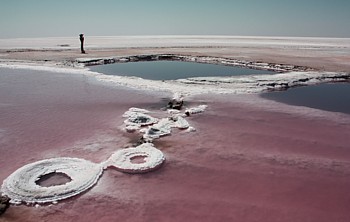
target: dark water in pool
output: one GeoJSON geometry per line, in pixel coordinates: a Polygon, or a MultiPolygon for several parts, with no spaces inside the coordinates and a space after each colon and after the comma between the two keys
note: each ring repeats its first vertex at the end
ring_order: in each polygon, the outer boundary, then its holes
{"type": "Polygon", "coordinates": [[[147,62],[139,62],[117,63],[102,65],[94,66],[90,68],[91,70],[109,75],[129,76],[133,76],[140,77],[144,79],[159,80],[171,80],[195,77],[227,76],[245,75],[264,74],[275,74],[275,72],[269,71],[259,70],[221,65],[209,64],[197,63],[193,62],[171,61],[149,61],[147,62]]]}
{"type": "Polygon", "coordinates": [[[291,105],[304,106],[323,110],[336,112],[340,112],[350,114],[350,83],[334,83],[330,84],[325,84],[303,87],[293,88],[286,91],[265,93],[261,95],[264,98],[271,99],[280,102],[286,103],[291,105]]]}

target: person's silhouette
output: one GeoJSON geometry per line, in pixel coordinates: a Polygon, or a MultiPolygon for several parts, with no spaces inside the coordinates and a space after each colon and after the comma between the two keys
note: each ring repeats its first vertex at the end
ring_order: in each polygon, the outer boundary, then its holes
{"type": "Polygon", "coordinates": [[[81,49],[81,53],[85,53],[84,46],[84,34],[80,34],[79,37],[80,35],[81,49]]]}

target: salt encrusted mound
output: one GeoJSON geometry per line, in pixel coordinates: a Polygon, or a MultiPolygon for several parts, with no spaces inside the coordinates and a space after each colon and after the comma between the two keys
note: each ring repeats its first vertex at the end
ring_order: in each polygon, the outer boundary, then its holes
{"type": "Polygon", "coordinates": [[[167,110],[168,114],[174,115],[172,114],[177,114],[181,113],[181,111],[176,109],[169,109],[167,110]]]}
{"type": "Polygon", "coordinates": [[[157,122],[159,120],[148,115],[141,113],[136,113],[136,112],[134,113],[127,118],[124,122],[126,125],[137,125],[144,126],[153,124],[157,122]]]}
{"type": "Polygon", "coordinates": [[[175,93],[172,99],[168,104],[167,108],[172,109],[182,110],[181,109],[184,103],[184,96],[180,93],[175,93]]]}
{"type": "MultiPolygon", "coordinates": [[[[142,173],[151,171],[157,169],[165,160],[164,154],[150,143],[145,143],[136,147],[119,150],[113,153],[111,157],[106,161],[100,164],[96,164],[86,160],[75,158],[55,158],[43,160],[26,165],[18,169],[3,181],[1,188],[2,193],[10,198],[12,203],[19,204],[23,202],[28,204],[54,202],[74,196],[90,188],[95,185],[105,168],[112,166],[123,172],[132,173],[142,173]],[[38,185],[36,182],[44,176],[53,173],[63,173],[72,180],[62,185],[54,185],[46,187],[38,185]],[[143,158],[143,162],[139,163],[133,162],[133,158],[143,158]]],[[[148,115],[149,111],[144,109],[135,108],[131,108],[122,115],[128,119],[125,122],[127,131],[134,131],[144,126],[151,125],[146,129],[142,129],[144,141],[150,142],[160,137],[171,133],[171,128],[188,129],[185,131],[190,132],[196,130],[183,118],[190,115],[203,112],[208,107],[203,105],[185,110],[185,114],[173,109],[168,110],[170,117],[159,120],[148,115]]],[[[183,96],[177,96],[177,100],[183,101],[183,96]]]]}
{"type": "Polygon", "coordinates": [[[126,131],[132,133],[130,132],[135,132],[135,131],[140,129],[140,126],[138,125],[127,125],[125,128],[126,131]]]}
{"type": "Polygon", "coordinates": [[[174,121],[168,118],[162,118],[158,123],[151,126],[149,126],[149,128],[144,131],[143,139],[147,140],[145,141],[150,141],[150,142],[161,137],[162,136],[169,135],[171,132],[171,128],[174,127],[174,121]]]}
{"type": "Polygon", "coordinates": [[[204,112],[207,107],[207,105],[199,105],[199,106],[187,109],[186,109],[185,113],[194,114],[195,114],[199,113],[204,112]]]}
{"type": "Polygon", "coordinates": [[[145,143],[136,147],[119,150],[113,153],[111,157],[105,162],[105,167],[109,167],[111,166],[115,167],[119,171],[129,173],[142,173],[149,172],[156,169],[161,166],[161,164],[165,161],[165,157],[160,150],[155,148],[153,144],[149,143],[145,143]],[[144,162],[140,163],[132,163],[132,159],[138,157],[144,157],[144,162]]]}
{"type": "Polygon", "coordinates": [[[128,117],[134,113],[149,113],[149,111],[145,109],[137,108],[133,107],[131,108],[127,111],[124,113],[123,117],[128,117]]]}
{"type": "Polygon", "coordinates": [[[172,118],[173,122],[174,120],[174,127],[181,129],[186,129],[190,127],[190,126],[187,120],[185,120],[182,116],[178,115],[177,115],[173,117],[172,118]]]}
{"type": "MultiPolygon", "coordinates": [[[[123,122],[126,124],[125,129],[128,132],[134,132],[139,129],[143,126],[150,125],[146,128],[141,129],[140,132],[144,134],[143,139],[144,141],[151,142],[155,139],[171,134],[171,128],[187,129],[191,126],[184,117],[194,114],[204,112],[208,105],[199,105],[199,106],[187,109],[183,114],[179,110],[173,109],[168,109],[167,112],[171,115],[167,118],[163,118],[159,120],[150,116],[144,113],[148,113],[149,111],[143,109],[135,108],[131,108],[126,112],[124,113],[123,117],[129,118],[123,122]]],[[[194,128],[193,128],[187,132],[192,132],[194,128]]],[[[181,98],[183,97],[177,96],[181,98]]]]}
{"type": "Polygon", "coordinates": [[[184,99],[184,95],[180,93],[176,92],[177,93],[174,93],[172,100],[178,102],[179,103],[183,103],[184,99]]]}
{"type": "Polygon", "coordinates": [[[74,196],[94,186],[102,173],[102,165],[93,163],[84,159],[72,158],[53,158],[43,160],[26,165],[18,169],[7,178],[4,181],[1,188],[3,194],[11,198],[11,203],[19,204],[23,202],[28,203],[41,203],[54,202],[74,196]],[[35,183],[41,176],[56,172],[65,174],[72,179],[71,181],[64,184],[46,187],[41,186],[35,183]]]}
{"type": "Polygon", "coordinates": [[[154,118],[149,115],[148,115],[144,113],[149,113],[149,111],[144,109],[134,108],[130,108],[128,111],[123,114],[124,115],[122,116],[127,118],[124,122],[126,126],[125,129],[125,130],[129,132],[133,132],[139,129],[143,126],[151,125],[157,122],[159,120],[156,118],[154,118]]]}

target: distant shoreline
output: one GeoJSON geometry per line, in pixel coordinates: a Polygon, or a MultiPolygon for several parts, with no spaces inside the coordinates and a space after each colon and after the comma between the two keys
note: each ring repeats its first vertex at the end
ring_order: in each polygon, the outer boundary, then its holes
{"type": "Polygon", "coordinates": [[[196,56],[209,56],[245,60],[253,62],[262,62],[293,65],[307,67],[323,71],[350,72],[350,38],[320,38],[298,37],[265,37],[223,36],[110,36],[102,37],[86,36],[85,43],[87,54],[80,54],[78,37],[64,37],[9,39],[0,39],[0,63],[11,61],[17,62],[61,63],[64,61],[73,61],[79,58],[100,58],[114,56],[126,56],[148,54],[176,54],[196,56]]]}
{"type": "Polygon", "coordinates": [[[85,72],[95,76],[98,80],[140,89],[159,90],[164,90],[172,92],[181,92],[188,95],[208,93],[233,93],[237,94],[256,93],[267,91],[282,90],[301,85],[309,85],[330,82],[350,81],[350,39],[318,38],[260,37],[210,36],[172,36],[92,37],[86,36],[86,54],[80,54],[79,38],[48,38],[0,40],[0,66],[27,67],[37,69],[41,67],[54,70],[58,68],[62,68],[78,72],[85,72]],[[203,62],[236,66],[266,70],[271,70],[283,73],[272,76],[256,76],[217,78],[195,78],[162,82],[131,78],[113,77],[90,72],[85,67],[86,65],[101,64],[116,62],[162,60],[160,59],[203,62]]]}

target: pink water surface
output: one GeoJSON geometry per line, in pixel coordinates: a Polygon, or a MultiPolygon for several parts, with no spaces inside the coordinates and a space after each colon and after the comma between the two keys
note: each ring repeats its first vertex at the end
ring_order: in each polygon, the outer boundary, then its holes
{"type": "MultiPolygon", "coordinates": [[[[192,97],[190,104],[197,104],[207,103],[209,108],[204,113],[192,116],[187,119],[198,131],[189,133],[175,129],[172,134],[155,142],[156,147],[163,151],[167,159],[164,165],[157,171],[139,175],[124,174],[111,169],[106,170],[96,186],[83,194],[51,206],[30,207],[24,206],[12,206],[0,219],[4,221],[205,221],[285,221],[350,221],[350,152],[349,147],[350,129],[349,124],[331,118],[297,114],[265,106],[264,100],[255,96],[231,96],[192,97]],[[257,100],[253,103],[244,103],[245,100],[257,100]]],[[[130,142],[130,137],[122,133],[118,128],[123,120],[122,113],[132,105],[142,108],[152,107],[156,110],[161,97],[98,84],[83,76],[10,70],[5,72],[1,71],[0,93],[1,157],[0,181],[4,179],[12,172],[24,164],[44,158],[60,156],[80,157],[97,162],[104,160],[113,150],[130,142]]]]}

